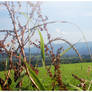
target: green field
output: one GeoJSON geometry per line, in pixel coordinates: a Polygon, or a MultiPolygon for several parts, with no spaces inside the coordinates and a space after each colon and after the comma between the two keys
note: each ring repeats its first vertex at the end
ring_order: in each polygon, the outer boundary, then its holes
{"type": "MultiPolygon", "coordinates": [[[[80,82],[73,77],[72,78],[72,74],[74,74],[78,76],[80,78],[86,79],[90,81],[91,79],[92,81],[92,63],[78,63],[74,64],[63,64],[61,65],[62,77],[64,83],[70,83],[76,85],[80,82]],[[88,74],[88,69],[89,65],[91,68],[91,70],[88,74]]],[[[46,75],[46,71],[42,68],[38,69],[40,70],[39,75],[39,77],[40,79],[47,88],[50,89],[51,88],[50,84],[51,86],[51,79],[46,75]]],[[[53,72],[53,67],[52,70],[53,72]]]]}
{"type": "MultiPolygon", "coordinates": [[[[70,83],[77,86],[79,82],[80,81],[76,80],[73,76],[72,78],[72,74],[74,74],[81,78],[89,80],[89,81],[92,80],[92,67],[92,63],[77,63],[75,64],[63,64],[61,65],[62,77],[63,81],[65,84],[70,83]],[[89,73],[88,72],[88,67],[90,67],[91,69],[89,73]]],[[[47,91],[48,90],[51,90],[51,84],[52,86],[51,81],[52,81],[50,77],[48,75],[46,71],[43,67],[40,67],[39,70],[39,75],[38,76],[41,81],[45,87],[47,91]]],[[[24,87],[28,85],[29,84],[29,80],[28,77],[25,77],[23,81],[24,81],[23,84],[24,87]]],[[[0,77],[3,77],[3,79],[5,78],[2,76],[4,76],[4,72],[0,72],[0,77]]],[[[52,68],[52,72],[55,72],[53,71],[54,69],[52,66],[51,70],[52,68]]],[[[29,87],[29,90],[33,90],[33,89],[29,87]]],[[[70,86],[69,89],[70,90],[72,90],[70,86]]],[[[26,90],[25,88],[24,90],[26,90]]]]}

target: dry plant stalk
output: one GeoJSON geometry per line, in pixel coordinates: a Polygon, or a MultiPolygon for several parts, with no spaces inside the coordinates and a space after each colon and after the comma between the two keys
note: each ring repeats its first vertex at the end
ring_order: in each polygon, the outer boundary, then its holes
{"type": "Polygon", "coordinates": [[[85,92],[86,88],[87,84],[86,85],[87,80],[80,78],[74,74],[71,75],[76,79],[80,81],[80,82],[79,86],[82,87],[82,88],[85,92]]]}

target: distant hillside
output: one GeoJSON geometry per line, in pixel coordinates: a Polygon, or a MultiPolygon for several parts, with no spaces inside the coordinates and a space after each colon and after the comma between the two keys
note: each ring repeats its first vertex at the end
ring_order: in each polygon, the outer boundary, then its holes
{"type": "MultiPolygon", "coordinates": [[[[79,51],[80,55],[89,55],[88,49],[86,43],[82,42],[78,42],[80,43],[77,43],[74,47],[79,51]]],[[[61,46],[65,49],[69,47],[70,46],[65,43],[60,43],[62,44],[53,44],[54,49],[54,53],[56,53],[57,49],[61,47],[61,46]]],[[[31,49],[31,53],[36,53],[34,54],[39,53],[40,53],[40,49],[36,48],[37,47],[32,47],[31,49]]],[[[76,55],[75,51],[72,49],[70,50],[65,54],[68,55],[76,55]]],[[[90,49],[92,54],[92,42],[88,42],[88,46],[90,49]]],[[[25,48],[25,52],[28,53],[29,49],[27,48],[25,48]]]]}

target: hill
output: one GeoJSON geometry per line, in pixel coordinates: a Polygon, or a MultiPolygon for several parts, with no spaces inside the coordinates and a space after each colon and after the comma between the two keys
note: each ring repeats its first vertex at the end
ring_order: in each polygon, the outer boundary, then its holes
{"type": "MultiPolygon", "coordinates": [[[[89,55],[88,49],[86,43],[84,42],[78,42],[80,43],[76,43],[76,45],[74,47],[79,51],[80,55],[89,55]]],[[[65,49],[69,47],[70,46],[65,43],[60,43],[62,44],[52,44],[54,48],[54,53],[56,53],[57,49],[61,47],[61,46],[65,49]]],[[[35,54],[39,53],[38,54],[40,53],[40,49],[36,48],[37,47],[32,47],[31,49],[31,53],[35,54]]],[[[72,49],[70,50],[65,54],[68,55],[76,55],[75,51],[72,49]]],[[[90,48],[91,54],[92,52],[92,42],[88,42],[88,47],[90,48]]],[[[25,52],[28,53],[29,51],[29,49],[27,48],[25,48],[25,52]]]]}

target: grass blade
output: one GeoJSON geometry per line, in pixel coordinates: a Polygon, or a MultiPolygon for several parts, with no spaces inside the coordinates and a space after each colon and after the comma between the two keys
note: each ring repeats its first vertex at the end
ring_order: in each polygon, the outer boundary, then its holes
{"type": "Polygon", "coordinates": [[[0,91],[2,91],[1,84],[0,86],[0,91]]]}
{"type": "Polygon", "coordinates": [[[84,91],[82,89],[71,84],[67,84],[76,90],[79,91],[84,91]]]}
{"type": "Polygon", "coordinates": [[[45,54],[44,45],[44,41],[42,35],[40,31],[38,31],[40,36],[40,46],[42,59],[43,65],[44,68],[45,66],[45,54]]]}
{"type": "Polygon", "coordinates": [[[24,63],[30,72],[30,75],[35,82],[39,88],[39,90],[45,90],[44,86],[42,84],[39,79],[35,73],[31,68],[28,63],[27,65],[27,63],[28,62],[24,62],[24,63]]]}
{"type": "Polygon", "coordinates": [[[26,70],[23,70],[21,73],[19,78],[17,79],[16,84],[20,82],[23,78],[25,76],[26,70]]]}
{"type": "Polygon", "coordinates": [[[90,90],[92,83],[92,79],[89,84],[88,91],[90,90]]]}
{"type": "Polygon", "coordinates": [[[9,69],[8,68],[8,57],[5,62],[5,70],[9,69]]]}
{"type": "Polygon", "coordinates": [[[60,56],[62,56],[72,48],[72,46],[68,48],[61,53],[60,56]]]}

